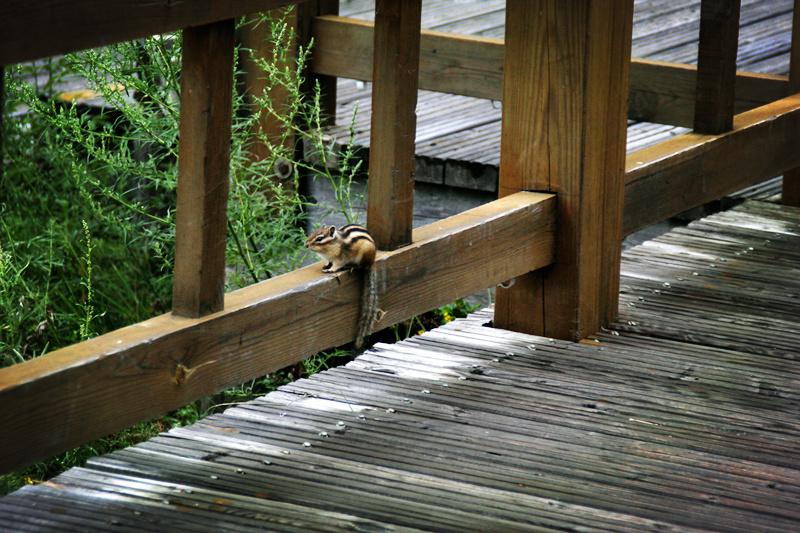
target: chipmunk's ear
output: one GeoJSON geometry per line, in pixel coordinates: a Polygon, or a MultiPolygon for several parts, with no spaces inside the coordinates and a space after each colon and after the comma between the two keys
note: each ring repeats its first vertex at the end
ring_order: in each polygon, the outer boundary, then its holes
{"type": "Polygon", "coordinates": [[[336,227],[331,225],[328,231],[328,235],[333,238],[336,232],[336,227]]]}

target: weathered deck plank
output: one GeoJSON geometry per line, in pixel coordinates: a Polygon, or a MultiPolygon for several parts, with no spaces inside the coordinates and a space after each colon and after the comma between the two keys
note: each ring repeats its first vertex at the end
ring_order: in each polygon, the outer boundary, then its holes
{"type": "Polygon", "coordinates": [[[800,352],[795,341],[800,317],[800,209],[750,202],[675,230],[623,253],[620,321],[614,327],[578,344],[483,327],[492,317],[488,309],[395,345],[379,345],[349,364],[285,386],[281,390],[131,448],[99,457],[48,482],[0,499],[0,529],[12,531],[107,530],[132,531],[336,531],[349,529],[377,531],[437,530],[444,531],[797,531],[800,527],[800,352]]]}

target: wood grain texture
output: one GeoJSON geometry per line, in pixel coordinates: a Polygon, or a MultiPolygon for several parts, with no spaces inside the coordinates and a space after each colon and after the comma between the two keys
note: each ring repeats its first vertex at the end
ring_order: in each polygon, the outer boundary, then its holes
{"type": "MultiPolygon", "coordinates": [[[[483,37],[451,34],[429,30],[421,30],[419,69],[419,88],[496,100],[502,99],[503,40],[483,37]]],[[[369,81],[373,79],[372,65],[373,59],[374,22],[344,17],[324,16],[313,20],[312,33],[317,47],[310,63],[311,70],[315,72],[369,81]]]]}
{"type": "MultiPolygon", "coordinates": [[[[281,369],[319,351],[347,343],[355,337],[361,283],[358,274],[323,275],[318,264],[227,294],[224,310],[195,320],[167,314],[51,353],[25,363],[0,370],[0,423],[4,437],[0,443],[0,473],[10,470],[183,405],[207,394],[281,369]]],[[[518,193],[414,231],[414,244],[392,252],[379,254],[376,264],[381,309],[387,312],[377,326],[381,328],[553,262],[555,199],[551,194],[518,193]]]]}
{"type": "MultiPolygon", "coordinates": [[[[633,58],[630,69],[630,89],[628,113],[628,119],[693,128],[697,81],[697,68],[693,65],[688,65],[633,58]]],[[[740,113],[782,98],[788,94],[786,76],[737,71],[735,79],[735,90],[734,113],[740,113]]]]}
{"type": "Polygon", "coordinates": [[[416,111],[418,82],[421,0],[398,2],[391,0],[377,0],[374,39],[372,107],[370,142],[367,220],[369,229],[379,249],[391,250],[410,242],[412,229],[415,157],[416,111]]]}
{"type": "Polygon", "coordinates": [[[740,0],[701,0],[701,11],[697,77],[697,93],[694,122],[694,130],[699,133],[717,134],[730,130],[733,126],[736,67],[738,44],[740,9],[740,0]]]}
{"type": "MultiPolygon", "coordinates": [[[[790,55],[789,92],[796,93],[800,91],[800,0],[795,0],[794,6],[792,26],[792,43],[790,55]]],[[[785,172],[783,177],[782,200],[782,204],[800,207],[800,168],[793,168],[785,172]]]]}
{"type": "Polygon", "coordinates": [[[507,5],[503,122],[499,186],[501,195],[520,190],[539,190],[557,192],[559,199],[559,230],[556,265],[506,290],[497,290],[497,327],[508,327],[501,318],[515,316],[515,326],[520,326],[519,317],[533,317],[529,309],[516,306],[525,301],[534,309],[544,309],[542,319],[533,318],[519,330],[560,338],[578,339],[595,332],[615,312],[623,186],[628,76],[632,21],[632,2],[620,1],[610,6],[593,1],[566,4],[547,0],[532,2],[512,0],[507,5]],[[541,290],[535,277],[542,275],[541,290]],[[515,292],[525,293],[523,297],[511,296],[515,292]]]}
{"type": "MultiPolygon", "coordinates": [[[[582,299],[584,306],[581,314],[589,318],[586,326],[579,331],[582,337],[591,329],[606,325],[617,317],[618,308],[620,260],[623,224],[628,102],[630,63],[634,4],[632,0],[615,0],[610,6],[600,2],[594,4],[589,14],[589,35],[608,35],[596,43],[592,42],[588,54],[588,74],[586,98],[586,130],[584,134],[584,148],[583,167],[584,179],[596,184],[601,199],[589,199],[584,205],[580,224],[586,230],[583,239],[596,239],[592,227],[602,219],[601,239],[595,252],[580,249],[579,254],[599,253],[599,280],[595,279],[594,267],[584,268],[587,258],[580,255],[581,271],[586,277],[580,287],[590,287],[599,282],[599,303],[595,305],[591,298],[582,299]]],[[[582,194],[594,194],[589,190],[584,190],[582,194]]]]}
{"type": "Polygon", "coordinates": [[[0,5],[0,18],[3,22],[3,30],[0,34],[0,64],[10,64],[167,32],[233,18],[259,11],[264,11],[293,3],[293,0],[231,0],[223,2],[216,0],[150,0],[145,2],[140,0],[80,0],[69,2],[58,0],[43,0],[32,2],[25,0],[4,0],[0,5]]]}
{"type": "Polygon", "coordinates": [[[800,164],[800,153],[797,149],[797,135],[800,130],[800,94],[796,94],[739,115],[734,118],[734,130],[717,136],[688,133],[634,153],[627,157],[623,234],[627,235],[643,227],[723,196],[755,182],[775,176],[800,164]]]}
{"type": "Polygon", "coordinates": [[[530,272],[516,278],[512,287],[504,288],[500,286],[496,287],[493,322],[493,326],[514,331],[545,331],[544,283],[543,279],[547,268],[537,272],[530,272]]]}
{"type": "MultiPolygon", "coordinates": [[[[429,90],[502,101],[502,89],[504,41],[500,39],[450,34],[428,30],[421,30],[419,88],[429,90]]],[[[695,66],[659,61],[632,58],[630,69],[630,88],[628,114],[629,119],[688,127],[693,127],[697,80],[695,66]]],[[[312,31],[316,46],[310,65],[311,71],[330,76],[339,76],[367,81],[372,81],[373,22],[343,17],[324,16],[313,19],[312,31]]],[[[735,111],[739,113],[787,96],[787,77],[778,75],[738,72],[736,76],[736,90],[735,111]]]]}
{"type": "Polygon", "coordinates": [[[175,264],[173,282],[173,312],[183,316],[195,317],[221,310],[223,303],[225,276],[225,264],[232,100],[234,37],[235,22],[230,20],[184,29],[181,80],[181,101],[179,171],[177,194],[175,264]]]}

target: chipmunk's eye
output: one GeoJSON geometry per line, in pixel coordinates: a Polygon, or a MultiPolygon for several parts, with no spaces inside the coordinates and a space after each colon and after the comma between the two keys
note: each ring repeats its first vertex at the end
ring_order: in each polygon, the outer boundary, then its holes
{"type": "Polygon", "coordinates": [[[326,237],[323,235],[319,235],[315,240],[315,242],[320,242],[326,237]]]}

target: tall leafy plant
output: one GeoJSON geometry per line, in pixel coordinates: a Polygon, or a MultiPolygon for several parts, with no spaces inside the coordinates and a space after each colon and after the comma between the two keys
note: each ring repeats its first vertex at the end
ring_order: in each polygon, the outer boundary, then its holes
{"type": "MultiPolygon", "coordinates": [[[[43,78],[41,67],[21,66],[10,69],[6,77],[8,96],[6,130],[6,172],[0,185],[4,268],[12,273],[2,287],[0,306],[23,302],[32,308],[14,324],[4,324],[0,341],[5,365],[168,310],[174,249],[174,217],[180,108],[181,35],[177,32],[71,54],[51,65],[43,78]],[[58,94],[54,88],[71,79],[83,80],[86,89],[58,94]],[[32,294],[45,286],[50,293],[43,307],[32,294]],[[91,263],[87,263],[86,245],[92,243],[91,263]]],[[[296,268],[306,256],[302,247],[304,202],[296,190],[300,172],[329,180],[341,201],[337,209],[354,219],[349,185],[359,168],[352,155],[352,141],[344,152],[336,155],[322,132],[318,94],[306,95],[301,89],[309,48],[292,54],[293,33],[283,17],[262,16],[242,23],[269,25],[273,56],[256,60],[267,85],[261,93],[248,96],[234,94],[228,214],[228,289],[235,288],[296,268]],[[325,158],[337,158],[341,165],[313,165],[295,158],[296,149],[287,139],[306,142],[325,158]],[[256,126],[261,113],[280,125],[280,137],[270,138],[256,126]],[[289,168],[289,188],[273,177],[279,163],[289,168]],[[256,144],[267,145],[266,157],[252,157],[256,144]],[[280,102],[272,101],[276,92],[285,96],[280,102]]]]}

